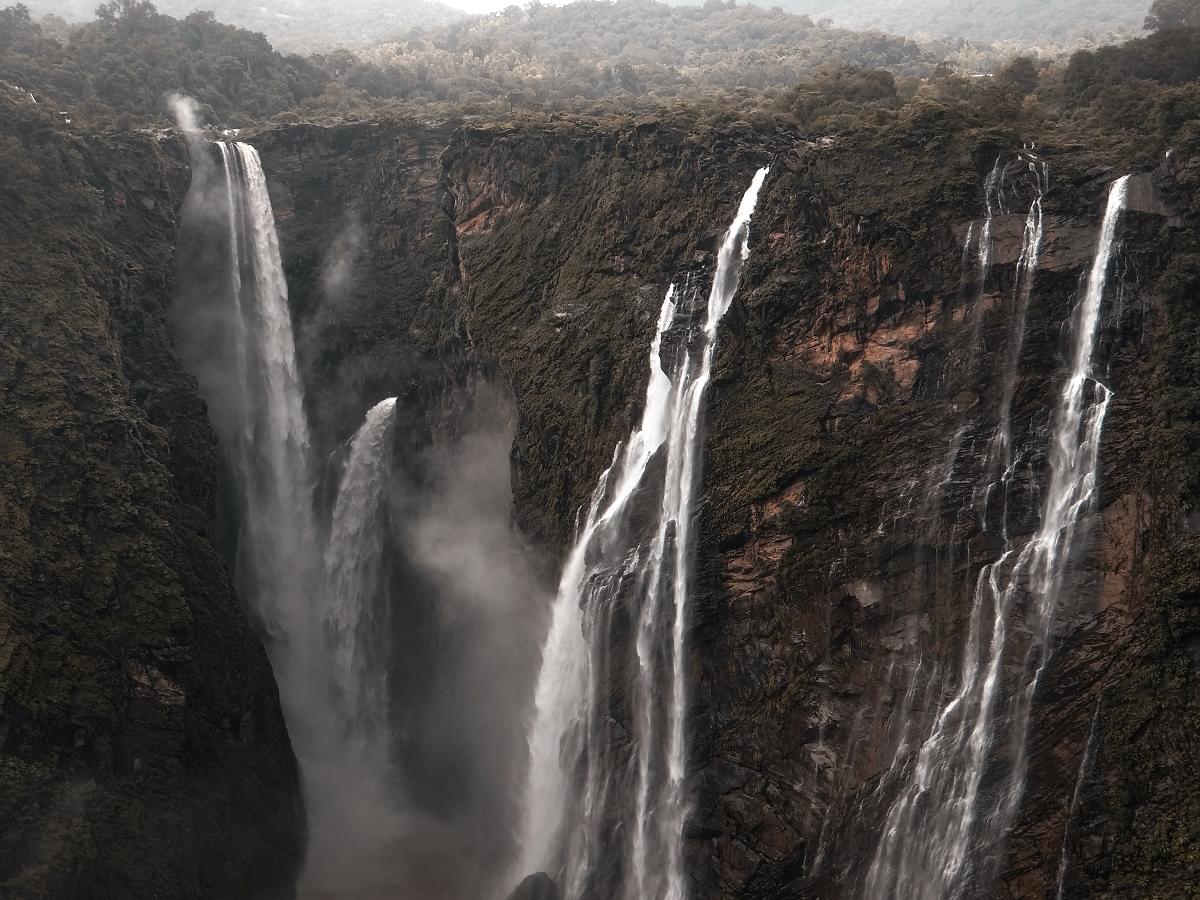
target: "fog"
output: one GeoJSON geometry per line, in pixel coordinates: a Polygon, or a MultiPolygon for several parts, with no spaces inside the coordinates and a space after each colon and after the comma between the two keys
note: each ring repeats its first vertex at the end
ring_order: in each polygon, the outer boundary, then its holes
{"type": "MultiPolygon", "coordinates": [[[[1018,42],[1025,48],[1051,48],[1093,43],[1139,33],[1149,2],[1127,4],[1112,0],[1009,0],[982,7],[953,0],[763,0],[758,6],[809,18],[820,26],[889,33],[927,40],[966,38],[977,43],[1018,42]]],[[[468,16],[486,16],[529,5],[496,0],[352,0],[332,6],[313,0],[156,0],[159,11],[181,18],[196,8],[213,12],[219,20],[264,33],[280,50],[308,53],[344,48],[363,51],[377,45],[402,40],[414,29],[445,27],[468,16]]],[[[87,0],[32,0],[28,5],[35,14],[54,13],[70,21],[85,21],[93,16],[96,4],[87,0]]],[[[712,0],[669,5],[715,9],[753,5],[735,0],[712,0]]],[[[627,4],[610,16],[613,35],[623,31],[621,20],[632,8],[627,4]]],[[[537,0],[542,8],[567,5],[556,0],[537,0]]]]}
{"type": "Polygon", "coordinates": [[[334,311],[350,296],[354,286],[355,266],[364,248],[366,237],[359,209],[352,209],[343,218],[343,225],[323,256],[320,274],[321,289],[326,300],[330,301],[325,308],[330,312],[334,311]]]}

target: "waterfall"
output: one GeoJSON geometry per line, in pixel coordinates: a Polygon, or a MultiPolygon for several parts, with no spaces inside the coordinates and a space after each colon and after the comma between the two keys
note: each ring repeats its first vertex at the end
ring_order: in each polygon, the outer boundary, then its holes
{"type": "Polygon", "coordinates": [[[1030,150],[1022,152],[1030,173],[1034,176],[1036,193],[1027,213],[1022,236],[1022,244],[1016,267],[1016,276],[1013,291],[1013,318],[1010,328],[1003,373],[998,423],[989,445],[984,482],[979,491],[980,520],[984,529],[988,527],[989,502],[994,491],[1001,491],[1001,531],[1006,541],[1008,537],[1008,513],[1007,504],[1009,489],[1016,474],[1017,461],[1013,454],[1012,409],[1018,379],[1020,358],[1023,351],[1028,308],[1039,265],[1044,237],[1043,199],[1049,183],[1048,166],[1030,150]]]}
{"type": "Polygon", "coordinates": [[[236,573],[243,595],[263,624],[284,699],[307,692],[305,675],[315,644],[310,606],[312,586],[318,574],[309,449],[310,443],[287,298],[287,290],[265,178],[257,152],[248,143],[218,143],[224,171],[230,263],[229,292],[231,307],[222,316],[233,350],[225,383],[208,391],[210,403],[229,404],[236,408],[220,438],[238,486],[240,513],[236,573]]]}
{"type": "Polygon", "coordinates": [[[1055,896],[1057,900],[1063,900],[1069,861],[1069,847],[1073,823],[1080,807],[1085,781],[1088,776],[1090,767],[1095,754],[1098,724],[1100,715],[1102,697],[1098,697],[1091,719],[1087,738],[1081,758],[1072,795],[1063,829],[1063,835],[1055,896]]]}
{"type": "Polygon", "coordinates": [[[383,578],[383,485],[388,469],[395,398],[376,404],[350,444],[328,532],[314,510],[315,477],[285,280],[270,198],[258,153],[247,143],[217,141],[215,150],[192,133],[193,183],[184,214],[190,228],[207,229],[193,249],[197,267],[187,300],[174,313],[181,352],[200,384],[219,440],[231,507],[233,570],[240,594],[264,637],[303,781],[310,836],[303,878],[306,888],[319,893],[337,888],[346,897],[371,888],[392,861],[398,824],[390,783],[386,646],[381,645],[385,613],[378,602],[383,578]]]}
{"type": "Polygon", "coordinates": [[[1112,392],[1092,375],[1098,324],[1128,185],[1128,176],[1111,185],[1096,252],[1074,325],[1070,373],[1058,398],[1048,453],[1050,474],[1037,531],[1020,549],[1007,543],[999,559],[979,571],[956,692],[937,714],[930,733],[917,752],[909,778],[890,807],[864,883],[864,898],[939,900],[964,896],[973,866],[1001,844],[1019,804],[1024,788],[1026,737],[1033,694],[1050,653],[1053,626],[1078,529],[1095,502],[1100,436],[1112,392]],[[997,714],[1011,614],[1024,610],[1029,643],[1005,716],[997,714]],[[984,770],[992,756],[998,732],[1007,732],[1011,757],[1009,772],[993,804],[980,797],[984,770]]]}
{"type": "Polygon", "coordinates": [[[982,294],[991,265],[993,250],[993,220],[997,211],[1005,213],[1003,189],[1005,172],[1000,154],[997,158],[992,170],[984,182],[986,213],[981,230],[977,255],[979,290],[982,294]]]}
{"type": "Polygon", "coordinates": [[[688,808],[685,792],[687,677],[685,671],[693,516],[699,466],[701,415],[716,348],[718,327],[736,292],[742,266],[749,254],[749,223],[768,169],[757,171],[720,248],[701,329],[690,321],[697,298],[690,284],[668,288],[650,348],[650,372],[641,421],[600,478],[561,575],[536,690],[522,836],[522,871],[548,870],[559,876],[564,899],[575,900],[594,886],[600,857],[615,869],[605,895],[633,900],[681,900],[685,894],[681,838],[688,808]],[[624,760],[611,732],[612,682],[628,673],[632,758],[624,760]],[[633,630],[632,659],[614,659],[613,625],[620,619],[633,630]],[[683,332],[673,353],[664,349],[672,332],[683,332]],[[657,509],[645,509],[647,496],[657,501],[657,509]]]}
{"type": "Polygon", "coordinates": [[[389,468],[390,438],[395,416],[396,397],[380,401],[369,412],[352,440],[337,494],[324,560],[328,585],[324,625],[333,656],[333,678],[344,728],[355,750],[370,764],[386,767],[387,753],[388,698],[386,690],[386,648],[379,649],[378,635],[387,631],[387,606],[373,602],[380,579],[380,567],[383,551],[382,504],[389,468]]]}

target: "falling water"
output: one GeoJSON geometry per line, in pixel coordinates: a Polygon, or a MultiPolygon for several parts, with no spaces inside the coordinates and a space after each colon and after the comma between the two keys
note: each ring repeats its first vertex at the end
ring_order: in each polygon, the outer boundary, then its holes
{"type": "Polygon", "coordinates": [[[182,329],[178,337],[209,404],[235,503],[234,570],[240,594],[262,630],[303,779],[310,838],[304,877],[305,887],[318,893],[336,887],[348,897],[381,869],[367,864],[396,828],[388,788],[385,679],[378,674],[387,664],[370,651],[377,618],[383,536],[379,487],[385,475],[394,399],[376,405],[350,446],[328,536],[316,517],[309,437],[285,280],[266,181],[257,152],[244,142],[217,142],[221,168],[210,173],[210,148],[192,134],[191,145],[196,164],[189,210],[193,222],[215,224],[228,257],[215,292],[193,292],[191,305],[178,311],[182,329]]]}
{"type": "Polygon", "coordinates": [[[984,857],[1004,838],[1024,789],[1025,742],[1033,694],[1050,652],[1050,639],[1079,523],[1094,504],[1100,436],[1112,393],[1091,375],[1099,320],[1128,183],[1126,176],[1111,187],[1096,253],[1075,324],[1071,369],[1058,401],[1049,451],[1050,479],[1037,532],[1021,549],[1007,546],[998,561],[980,570],[956,692],[938,714],[928,737],[918,751],[909,780],[891,806],[864,884],[864,897],[939,900],[963,896],[971,875],[972,849],[984,857]],[[1025,625],[1030,643],[1007,716],[998,719],[995,708],[1000,695],[1010,616],[1029,594],[1025,625]],[[1012,752],[1011,770],[991,810],[981,810],[980,783],[999,731],[1007,731],[1012,752]]]}
{"type": "Polygon", "coordinates": [[[984,482],[980,491],[980,520],[987,529],[990,496],[997,490],[1001,492],[1001,530],[1006,540],[1008,527],[1007,504],[1009,489],[1016,473],[1017,461],[1013,453],[1012,408],[1018,381],[1019,364],[1023,349],[1028,308],[1041,257],[1044,235],[1043,197],[1048,187],[1048,167],[1031,151],[1025,151],[1024,158],[1035,180],[1036,192],[1025,220],[1014,288],[1013,314],[1006,353],[997,425],[989,446],[984,482]]]}
{"type": "Polygon", "coordinates": [[[386,648],[379,648],[379,635],[386,632],[386,606],[372,602],[379,582],[384,530],[380,521],[390,461],[390,439],[395,416],[396,397],[375,404],[352,439],[336,499],[329,538],[324,555],[328,586],[324,625],[333,659],[333,673],[344,730],[355,747],[372,764],[386,767],[387,747],[388,696],[386,690],[386,648]]]}
{"type": "Polygon", "coordinates": [[[227,432],[220,435],[240,490],[241,531],[238,538],[237,573],[241,588],[267,632],[269,648],[285,697],[305,691],[303,673],[314,648],[309,596],[314,582],[317,539],[312,510],[312,483],[309,464],[309,438],[284,277],[270,200],[258,154],[248,143],[218,143],[224,169],[230,261],[229,297],[233,307],[224,315],[234,349],[230,382],[238,387],[237,414],[228,419],[227,432]]]}
{"type": "Polygon", "coordinates": [[[1057,882],[1056,900],[1063,900],[1069,861],[1069,846],[1073,823],[1081,803],[1084,785],[1094,756],[1102,698],[1098,696],[1091,720],[1088,735],[1080,762],[1064,828],[1057,882]]]}
{"type": "Polygon", "coordinates": [[[997,159],[992,170],[985,181],[985,194],[986,214],[980,235],[977,255],[979,284],[981,292],[991,265],[993,250],[993,220],[997,211],[1005,212],[1003,189],[1005,172],[1000,155],[997,159]]]}
{"type": "Polygon", "coordinates": [[[521,864],[525,872],[544,870],[558,874],[564,898],[576,900],[593,886],[601,850],[621,841],[619,869],[607,894],[637,900],[680,900],[685,894],[681,838],[688,808],[684,792],[686,704],[685,642],[690,584],[691,530],[699,464],[700,422],[715,353],[718,327],[736,292],[741,269],[749,254],[749,223],[768,169],[758,170],[721,245],[702,330],[688,322],[694,293],[671,286],[662,305],[650,354],[650,377],[641,421],[599,480],[576,541],[567,558],[560,581],[535,696],[521,864]],[[612,656],[612,623],[621,614],[629,617],[634,628],[631,695],[634,759],[623,760],[610,732],[609,681],[625,669],[612,656]],[[686,332],[668,363],[664,340],[678,321],[686,332]],[[660,501],[656,515],[639,518],[639,501],[649,494],[660,501]],[[629,778],[628,797],[611,788],[629,778]],[[615,813],[623,824],[615,828],[605,822],[615,813]]]}

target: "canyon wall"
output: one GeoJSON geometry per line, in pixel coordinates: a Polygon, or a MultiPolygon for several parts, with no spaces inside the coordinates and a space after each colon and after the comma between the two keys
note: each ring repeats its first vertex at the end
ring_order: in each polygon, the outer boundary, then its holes
{"type": "MultiPolygon", "coordinates": [[[[583,121],[465,127],[433,138],[428,127],[353,126],[361,158],[347,168],[342,128],[284,127],[260,136],[284,218],[285,256],[299,298],[330,237],[312,223],[359,212],[366,234],[353,313],[331,329],[354,328],[351,371],[381,356],[462,361],[502,379],[515,395],[519,421],[512,454],[516,515],[522,530],[555,559],[615,443],[635,422],[645,380],[644,356],[662,294],[670,280],[709,273],[720,230],[757,165],[773,165],[752,230],[753,254],[724,330],[709,412],[693,660],[691,865],[697,897],[852,896],[852,870],[869,858],[888,792],[879,785],[905,730],[921,732],[956,671],[975,574],[1000,553],[996,535],[983,533],[971,507],[995,421],[1015,312],[1013,297],[1030,181],[1015,186],[1011,209],[996,210],[992,267],[980,284],[962,244],[984,218],[984,182],[997,157],[1015,160],[1028,137],[932,113],[889,129],[830,141],[736,124],[709,127],[663,118],[614,125],[583,121]]],[[[1149,148],[1097,148],[1041,134],[1037,152],[1049,167],[1044,248],[1019,356],[1011,417],[1018,444],[1044,437],[1066,360],[1070,316],[1092,259],[1108,183],[1135,171],[1119,264],[1120,301],[1105,308],[1098,354],[1115,397],[1103,438],[1100,519],[1082,560],[1056,653],[1036,696],[1027,797],[998,873],[1000,896],[1054,896],[1062,875],[1064,896],[1172,896],[1195,866],[1197,788],[1181,760],[1197,748],[1184,723],[1196,703],[1192,442],[1188,295],[1196,285],[1194,210],[1188,191],[1197,161],[1156,159],[1149,148]]],[[[1036,483],[1046,475],[1045,452],[1033,451],[1012,502],[1031,501],[1019,530],[1036,526],[1036,483]]],[[[348,365],[329,353],[313,369],[325,381],[348,365]]]]}
{"type": "MultiPolygon", "coordinates": [[[[1028,784],[1012,837],[978,896],[1069,897],[1177,897],[1197,876],[1200,812],[1196,591],[1200,590],[1195,294],[1200,282],[1196,160],[1056,136],[983,128],[942,109],[835,140],[762,123],[703,123],[681,116],[613,121],[556,119],[465,125],[418,122],[283,126],[246,136],[261,152],[281,235],[317,458],[335,452],[374,401],[397,395],[399,464],[435,441],[456,390],[482,379],[511,399],[516,420],[511,455],[515,522],[553,571],[598,475],[640,412],[647,348],[668,282],[709,276],[720,233],[757,166],[772,165],[750,233],[754,250],[725,323],[709,403],[691,649],[689,870],[695,898],[850,897],[889,799],[888,769],[924,728],[955,674],[975,575],[1001,551],[976,510],[1014,325],[1014,287],[1030,180],[1015,179],[1009,209],[995,211],[993,263],[981,279],[964,245],[985,214],[984,182],[998,158],[1015,160],[1030,139],[1049,168],[1045,243],[1017,362],[1011,424],[1017,445],[1042,446],[1069,346],[1066,326],[1091,261],[1109,182],[1136,172],[1119,258],[1120,300],[1105,306],[1098,355],[1114,397],[1102,438],[1099,514],[1034,703],[1028,784]]],[[[245,626],[212,542],[216,455],[201,403],[165,337],[176,209],[186,183],[180,141],[141,134],[83,137],[44,123],[17,132],[50,203],[24,203],[12,182],[6,191],[4,284],[22,287],[0,317],[4,340],[5,563],[0,604],[0,807],[31,826],[0,844],[0,878],[49,879],[90,864],[116,880],[181,872],[191,896],[262,896],[211,881],[227,875],[283,884],[299,846],[295,774],[264,657],[245,626]],[[112,836],[88,823],[115,820],[126,802],[186,818],[195,847],[229,850],[201,883],[186,877],[211,857],[195,850],[178,870],[150,815],[124,817],[139,864],[108,852],[112,836]],[[217,808],[236,822],[236,842],[208,817],[217,808]]],[[[1031,450],[1012,489],[1022,535],[1033,531],[1046,454],[1031,450]]],[[[153,895],[138,882],[119,896],[153,895]]]]}
{"type": "Polygon", "coordinates": [[[165,315],[173,293],[176,214],[188,181],[183,144],[141,133],[83,137],[5,103],[0,108],[3,133],[21,148],[6,164],[0,218],[0,322],[0,787],[0,894],[13,898],[290,897],[304,842],[303,811],[296,768],[266,655],[248,626],[213,538],[218,487],[215,443],[203,403],[171,347],[165,315]]]}

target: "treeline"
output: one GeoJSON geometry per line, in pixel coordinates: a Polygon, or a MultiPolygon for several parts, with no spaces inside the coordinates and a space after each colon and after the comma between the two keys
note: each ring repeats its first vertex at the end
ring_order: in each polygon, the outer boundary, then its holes
{"type": "Polygon", "coordinates": [[[381,108],[485,114],[537,107],[564,110],[652,107],[672,101],[724,94],[755,95],[782,91],[821,65],[883,67],[901,74],[927,74],[948,48],[924,47],[906,38],[820,27],[804,16],[713,1],[705,7],[674,7],[646,0],[584,1],[557,8],[537,4],[415,32],[407,38],[358,55],[345,51],[305,57],[277,53],[263,36],[218,22],[211,13],[197,12],[180,19],[161,14],[149,0],[114,0],[100,7],[96,20],[75,27],[54,18],[35,20],[21,4],[0,11],[0,78],[69,109],[78,120],[128,125],[165,117],[164,95],[177,90],[195,96],[212,125],[243,125],[277,116],[366,115],[381,108]]]}
{"type": "Polygon", "coordinates": [[[529,5],[413,33],[407,38],[359,55],[345,51],[309,57],[280,54],[260,35],[222,24],[206,12],[177,19],[160,14],[148,0],[113,0],[100,8],[97,20],[71,28],[52,20],[35,21],[22,5],[0,11],[0,96],[20,100],[26,90],[83,123],[122,126],[169,121],[165,96],[178,90],[199,100],[203,122],[224,128],[276,120],[383,117],[399,114],[452,117],[564,112],[609,115],[688,107],[686,115],[749,122],[783,119],[821,135],[872,127],[941,109],[988,123],[1058,129],[1105,127],[1137,136],[1151,126],[1166,135],[1196,127],[1200,75],[1200,0],[1155,0],[1144,37],[1059,60],[1025,56],[965,69],[960,60],[979,57],[955,44],[920,44],[904,38],[824,27],[805,16],[711,0],[703,7],[673,7],[649,0],[585,1],[562,7],[529,5]]]}
{"type": "MultiPolygon", "coordinates": [[[[182,19],[194,12],[211,12],[218,21],[264,34],[275,48],[285,52],[307,53],[324,52],[339,48],[359,49],[392,39],[414,28],[448,23],[466,17],[464,13],[435,0],[339,0],[334,4],[321,0],[155,0],[159,12],[182,19]]],[[[91,21],[98,0],[25,0],[34,18],[52,15],[71,23],[91,21]]]]}
{"type": "Polygon", "coordinates": [[[1156,0],[1145,23],[1151,34],[1117,45],[1075,52],[1066,60],[1039,60],[1018,56],[987,77],[960,73],[941,65],[930,78],[897,78],[884,71],[839,69],[804,78],[772,106],[811,133],[827,135],[847,134],[900,123],[909,129],[925,127],[932,141],[950,117],[980,128],[1000,127],[1012,133],[1048,135],[1061,142],[1093,143],[1100,141],[1127,154],[1130,168],[1155,168],[1168,148],[1183,162],[1177,183],[1192,186],[1200,198],[1200,9],[1200,0],[1156,0]]]}
{"type": "MultiPolygon", "coordinates": [[[[1155,0],[1145,25],[1155,33],[1122,44],[1073,54],[1055,85],[1052,96],[1059,109],[1070,111],[1070,121],[1103,129],[1108,134],[1124,134],[1134,148],[1144,146],[1149,141],[1180,153],[1182,157],[1200,159],[1200,0],[1155,0]]],[[[1193,171],[1190,178],[1200,188],[1200,171],[1193,171]]]]}
{"type": "Polygon", "coordinates": [[[22,4],[0,10],[0,79],[54,104],[82,123],[128,125],[167,119],[166,95],[177,90],[195,96],[214,125],[236,120],[264,120],[283,111],[297,109],[321,93],[330,80],[328,73],[300,56],[281,56],[262,35],[221,24],[209,13],[194,13],[181,20],[159,14],[149,0],[114,0],[99,7],[97,20],[69,30],[68,40],[47,36],[22,4]]]}
{"type": "Polygon", "coordinates": [[[514,93],[517,100],[543,103],[566,99],[586,101],[623,97],[667,101],[729,91],[769,92],[787,87],[820,66],[839,65],[886,68],[898,74],[927,74],[952,46],[922,46],[913,40],[875,32],[856,32],[816,25],[809,17],[713,0],[701,6],[678,7],[648,0],[584,1],[562,6],[542,5],[534,0],[521,9],[513,5],[498,15],[471,19],[411,35],[407,40],[382,45],[361,55],[371,69],[351,71],[346,84],[370,92],[416,90],[438,100],[471,105],[514,93]]]}
{"type": "Polygon", "coordinates": [[[1140,29],[1148,1],[1130,3],[1125,0],[1008,0],[1002,3],[973,0],[777,0],[782,7],[791,12],[827,17],[841,26],[851,28],[875,28],[894,33],[918,36],[953,36],[986,43],[1001,41],[1017,42],[1030,48],[1070,44],[1080,40],[1101,41],[1120,35],[1132,36],[1140,29]]]}

